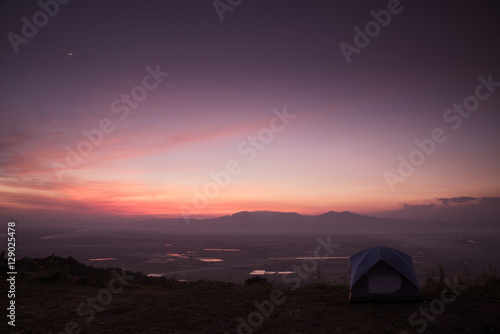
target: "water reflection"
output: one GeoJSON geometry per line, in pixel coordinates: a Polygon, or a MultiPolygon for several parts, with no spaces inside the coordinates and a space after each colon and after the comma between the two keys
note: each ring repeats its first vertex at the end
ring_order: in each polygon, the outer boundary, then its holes
{"type": "MultiPolygon", "coordinates": [[[[163,274],[154,273],[150,273],[146,275],[149,277],[156,277],[154,278],[166,277],[167,274],[163,273],[163,274]]],[[[181,282],[188,282],[188,280],[183,279],[179,279],[176,281],[181,282]]]]}
{"type": "Polygon", "coordinates": [[[161,254],[160,257],[165,257],[180,258],[187,259],[190,257],[183,255],[185,254],[170,253],[166,253],[166,254],[162,256],[161,254]]]}
{"type": "Polygon", "coordinates": [[[149,277],[162,277],[163,275],[164,274],[160,274],[150,273],[146,275],[149,277]]]}
{"type": "Polygon", "coordinates": [[[280,275],[284,275],[291,274],[294,272],[292,271],[274,271],[258,270],[254,270],[249,274],[252,275],[276,275],[274,274],[280,275]]]}
{"type": "Polygon", "coordinates": [[[220,262],[224,261],[222,259],[212,258],[197,258],[197,260],[204,262],[220,262]]]}

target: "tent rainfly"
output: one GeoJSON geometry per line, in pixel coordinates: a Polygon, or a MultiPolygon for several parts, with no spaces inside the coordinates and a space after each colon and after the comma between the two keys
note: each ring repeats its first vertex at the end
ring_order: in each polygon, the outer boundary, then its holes
{"type": "Polygon", "coordinates": [[[355,302],[376,301],[424,301],[420,295],[418,282],[414,270],[412,260],[410,256],[395,249],[386,247],[371,247],[351,256],[351,273],[349,303],[355,302]]]}

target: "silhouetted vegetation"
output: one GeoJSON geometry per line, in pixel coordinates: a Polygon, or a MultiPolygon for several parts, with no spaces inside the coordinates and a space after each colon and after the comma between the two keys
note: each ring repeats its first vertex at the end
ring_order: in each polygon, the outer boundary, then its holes
{"type": "Polygon", "coordinates": [[[258,275],[256,276],[245,280],[245,286],[250,286],[259,285],[257,286],[269,285],[267,278],[262,277],[258,275]]]}

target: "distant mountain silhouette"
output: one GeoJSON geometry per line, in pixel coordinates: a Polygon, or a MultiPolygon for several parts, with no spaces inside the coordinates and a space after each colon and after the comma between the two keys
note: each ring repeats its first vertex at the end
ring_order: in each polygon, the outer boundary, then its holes
{"type": "Polygon", "coordinates": [[[204,219],[192,219],[188,222],[182,218],[155,219],[128,223],[116,224],[108,227],[130,230],[155,231],[178,233],[260,233],[271,233],[275,234],[298,233],[365,233],[376,234],[414,232],[446,232],[458,227],[454,224],[437,221],[422,221],[405,219],[385,218],[380,218],[352,213],[347,211],[343,212],[336,212],[332,211],[318,215],[303,215],[291,212],[256,211],[252,212],[244,211],[235,214],[214,218],[204,219]]]}

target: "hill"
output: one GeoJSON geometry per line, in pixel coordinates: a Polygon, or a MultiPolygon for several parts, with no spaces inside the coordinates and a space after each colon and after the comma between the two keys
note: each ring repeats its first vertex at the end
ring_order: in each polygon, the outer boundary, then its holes
{"type": "MultiPolygon", "coordinates": [[[[500,279],[493,269],[470,282],[455,300],[444,305],[438,315],[425,314],[427,308],[435,309],[442,297],[445,287],[441,280],[429,279],[421,291],[426,303],[372,303],[347,305],[348,287],[344,285],[332,285],[319,282],[293,290],[274,287],[261,280],[255,280],[254,284],[236,285],[223,282],[200,281],[194,282],[179,282],[173,279],[147,277],[139,273],[123,272],[118,269],[99,269],[85,266],[70,258],[66,259],[52,256],[44,259],[23,259],[18,263],[19,273],[16,284],[16,327],[8,326],[5,320],[0,325],[2,333],[222,333],[297,333],[414,333],[425,328],[425,333],[498,333],[500,329],[500,279]]],[[[8,288],[4,277],[0,284],[0,291],[4,296],[8,288]]]]}

